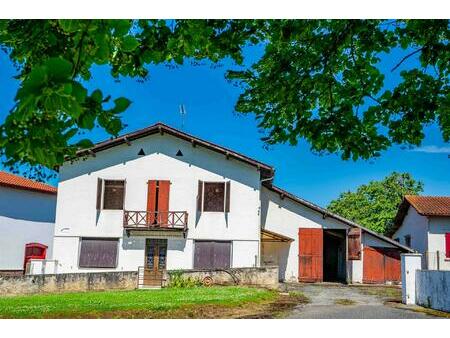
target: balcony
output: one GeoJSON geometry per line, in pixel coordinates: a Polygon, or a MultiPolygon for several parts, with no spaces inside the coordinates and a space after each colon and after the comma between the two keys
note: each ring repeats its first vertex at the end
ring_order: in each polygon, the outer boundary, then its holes
{"type": "Polygon", "coordinates": [[[188,214],[186,211],[175,211],[161,212],[133,211],[125,210],[123,222],[124,228],[128,234],[132,231],[142,231],[146,233],[153,232],[163,233],[167,234],[168,232],[185,234],[187,230],[188,214]]]}

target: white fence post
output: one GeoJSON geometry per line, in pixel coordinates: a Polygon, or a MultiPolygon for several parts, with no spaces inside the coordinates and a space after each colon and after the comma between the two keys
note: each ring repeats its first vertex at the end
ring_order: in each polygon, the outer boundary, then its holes
{"type": "Polygon", "coordinates": [[[421,268],[422,255],[418,253],[408,253],[404,254],[401,254],[401,262],[402,284],[402,300],[404,304],[416,304],[416,294],[415,290],[416,286],[416,270],[420,270],[421,268]]]}

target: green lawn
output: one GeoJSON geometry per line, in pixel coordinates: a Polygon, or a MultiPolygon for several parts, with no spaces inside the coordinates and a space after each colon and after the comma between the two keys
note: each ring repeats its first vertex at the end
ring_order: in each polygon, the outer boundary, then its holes
{"type": "Polygon", "coordinates": [[[214,287],[208,288],[199,287],[195,288],[170,288],[154,290],[116,291],[52,294],[48,294],[6,297],[0,297],[0,318],[149,318],[168,317],[172,315],[176,317],[185,317],[183,310],[190,311],[203,307],[218,308],[222,307],[229,308],[238,307],[247,303],[262,303],[274,300],[278,294],[274,292],[262,289],[242,287],[214,287]]]}

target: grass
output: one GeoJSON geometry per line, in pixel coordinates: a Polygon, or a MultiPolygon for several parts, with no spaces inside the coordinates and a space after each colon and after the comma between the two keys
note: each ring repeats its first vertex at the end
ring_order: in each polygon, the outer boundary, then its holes
{"type": "Polygon", "coordinates": [[[289,295],[292,299],[295,299],[298,303],[303,304],[307,304],[311,302],[310,298],[303,294],[302,292],[298,291],[291,291],[290,290],[289,295]]]}
{"type": "Polygon", "coordinates": [[[357,303],[353,300],[349,299],[336,299],[334,302],[335,304],[340,305],[348,306],[349,305],[353,305],[357,303]]]}
{"type": "Polygon", "coordinates": [[[255,304],[268,303],[277,299],[277,292],[262,289],[232,286],[234,287],[188,288],[170,288],[158,290],[114,291],[73,293],[30,295],[22,296],[0,297],[0,318],[176,318],[197,317],[209,312],[229,310],[235,307],[239,308],[250,303],[255,304]]]}

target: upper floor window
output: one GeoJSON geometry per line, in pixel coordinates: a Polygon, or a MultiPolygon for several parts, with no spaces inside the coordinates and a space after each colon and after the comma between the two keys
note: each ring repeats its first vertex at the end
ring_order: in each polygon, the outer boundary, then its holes
{"type": "Polygon", "coordinates": [[[230,182],[207,182],[199,181],[198,202],[198,210],[205,212],[229,212],[230,206],[230,182]]]}
{"type": "Polygon", "coordinates": [[[104,180],[98,179],[97,202],[97,209],[121,210],[124,208],[125,180],[104,180]]]}
{"type": "Polygon", "coordinates": [[[411,247],[411,237],[410,235],[406,235],[405,237],[404,235],[405,244],[406,246],[411,247]]]}

